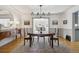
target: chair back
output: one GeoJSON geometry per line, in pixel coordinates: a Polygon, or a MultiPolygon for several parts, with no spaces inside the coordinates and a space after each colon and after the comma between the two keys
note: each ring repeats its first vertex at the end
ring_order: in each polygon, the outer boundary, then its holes
{"type": "Polygon", "coordinates": [[[55,35],[58,36],[59,36],[59,28],[55,28],[55,35]]]}
{"type": "MultiPolygon", "coordinates": [[[[24,28],[24,37],[28,37],[30,34],[28,30],[28,28],[24,28]]],[[[31,31],[30,30],[30,32],[31,32],[31,31]]]]}

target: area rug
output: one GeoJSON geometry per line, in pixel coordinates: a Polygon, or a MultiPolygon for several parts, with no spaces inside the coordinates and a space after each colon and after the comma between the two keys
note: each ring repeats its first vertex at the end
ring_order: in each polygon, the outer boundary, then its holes
{"type": "Polygon", "coordinates": [[[48,40],[45,40],[45,42],[42,38],[38,41],[39,40],[35,39],[33,44],[32,47],[29,47],[29,41],[28,43],[27,41],[25,46],[22,44],[20,45],[11,52],[14,53],[70,53],[71,52],[70,49],[60,42],[59,46],[58,47],[57,42],[54,41],[54,46],[55,47],[51,48],[48,42],[48,40]]]}

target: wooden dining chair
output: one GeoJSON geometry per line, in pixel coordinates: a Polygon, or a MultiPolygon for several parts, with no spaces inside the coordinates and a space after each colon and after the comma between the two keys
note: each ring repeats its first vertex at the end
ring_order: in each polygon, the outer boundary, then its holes
{"type": "Polygon", "coordinates": [[[59,29],[56,29],[55,27],[55,35],[52,37],[54,38],[50,40],[50,44],[51,46],[51,42],[52,40],[56,42],[57,42],[57,43],[59,47],[59,29]]]}
{"type": "Polygon", "coordinates": [[[56,43],[56,40],[59,47],[59,29],[57,28],[55,28],[55,35],[53,37],[53,41],[54,39],[56,43]]]}
{"type": "Polygon", "coordinates": [[[30,36],[26,30],[24,27],[24,46],[27,39],[27,42],[30,41],[31,37],[30,36]]]}
{"type": "Polygon", "coordinates": [[[21,29],[16,28],[15,31],[16,29],[16,40],[19,34],[20,36],[20,40],[22,36],[21,31],[21,29]]]}

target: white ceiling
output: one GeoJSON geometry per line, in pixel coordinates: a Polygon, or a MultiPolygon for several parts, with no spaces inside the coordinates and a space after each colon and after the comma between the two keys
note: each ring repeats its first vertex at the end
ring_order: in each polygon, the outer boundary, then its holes
{"type": "MultiPolygon", "coordinates": [[[[41,8],[41,12],[44,13],[42,12],[47,13],[49,12],[50,13],[58,13],[63,12],[68,9],[72,7],[72,5],[43,5],[41,8]]],[[[35,13],[40,12],[40,6],[38,5],[33,5],[31,6],[30,6],[33,12],[35,13]]]]}
{"type": "MultiPolygon", "coordinates": [[[[25,13],[29,13],[34,12],[35,13],[40,12],[40,6],[38,5],[7,5],[1,6],[0,4],[0,9],[1,11],[1,7],[7,8],[8,11],[9,9],[11,13],[11,9],[13,11],[17,11],[17,12],[25,14],[25,13]]],[[[41,12],[48,13],[48,12],[51,13],[58,13],[63,12],[72,7],[74,6],[72,5],[43,5],[41,9],[42,9],[41,12]]]]}

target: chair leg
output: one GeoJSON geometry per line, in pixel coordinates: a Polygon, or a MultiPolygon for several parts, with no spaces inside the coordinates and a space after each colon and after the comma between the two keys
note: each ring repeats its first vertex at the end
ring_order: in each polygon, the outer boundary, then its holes
{"type": "Polygon", "coordinates": [[[49,37],[48,38],[48,42],[50,46],[51,44],[50,43],[51,41],[49,37]]]}
{"type": "Polygon", "coordinates": [[[29,41],[29,45],[31,48],[32,43],[32,39],[30,39],[29,41]]]}
{"type": "Polygon", "coordinates": [[[34,36],[33,38],[33,43],[34,41],[34,36]]]}
{"type": "Polygon", "coordinates": [[[16,38],[17,40],[17,36],[16,34],[16,38]]]}
{"type": "Polygon", "coordinates": [[[39,41],[39,36],[38,38],[38,43],[39,41]]]}
{"type": "Polygon", "coordinates": [[[57,41],[56,39],[55,42],[57,41]]]}
{"type": "Polygon", "coordinates": [[[44,43],[45,41],[45,37],[43,37],[44,39],[44,43]]]}
{"type": "Polygon", "coordinates": [[[20,41],[22,36],[20,33],[20,41]]]}
{"type": "Polygon", "coordinates": [[[44,39],[44,45],[45,43],[45,37],[43,37],[44,39]]]}
{"type": "Polygon", "coordinates": [[[58,40],[58,47],[59,45],[59,38],[58,40]]]}
{"type": "Polygon", "coordinates": [[[53,38],[52,40],[52,49],[53,47],[53,38]]]}
{"type": "Polygon", "coordinates": [[[51,39],[49,42],[49,43],[51,47],[51,39]]]}
{"type": "Polygon", "coordinates": [[[24,47],[25,45],[25,38],[24,40],[24,47]]]}
{"type": "Polygon", "coordinates": [[[50,42],[50,38],[48,36],[48,42],[50,42]]]}

